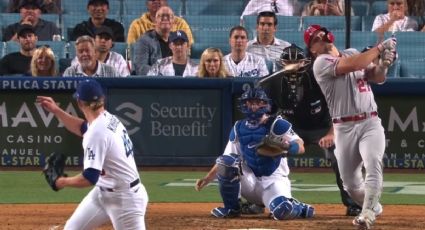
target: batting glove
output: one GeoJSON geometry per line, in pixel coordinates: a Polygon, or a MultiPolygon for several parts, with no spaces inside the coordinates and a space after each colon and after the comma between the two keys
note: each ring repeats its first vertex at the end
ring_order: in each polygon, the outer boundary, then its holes
{"type": "Polygon", "coordinates": [[[395,37],[392,37],[385,40],[379,44],[378,45],[377,47],[379,51],[381,54],[386,50],[395,51],[396,49],[396,44],[397,42],[395,37]]]}
{"type": "Polygon", "coordinates": [[[396,59],[396,53],[395,51],[387,50],[387,49],[383,51],[380,56],[380,65],[385,66],[383,67],[388,67],[392,65],[396,59]]]}

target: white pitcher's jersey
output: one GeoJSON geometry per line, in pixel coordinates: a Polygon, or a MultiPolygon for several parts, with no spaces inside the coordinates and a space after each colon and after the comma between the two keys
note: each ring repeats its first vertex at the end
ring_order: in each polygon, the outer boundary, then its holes
{"type": "Polygon", "coordinates": [[[244,58],[237,64],[235,63],[231,57],[231,54],[229,54],[224,57],[224,61],[226,65],[227,70],[228,70],[230,75],[236,77],[263,77],[269,74],[265,60],[263,57],[247,52],[244,58]]]}
{"type": "MultiPolygon", "coordinates": [[[[335,72],[337,64],[340,58],[341,57],[335,57],[328,54],[323,54],[318,56],[314,63],[313,67],[314,75],[326,99],[329,109],[330,115],[334,118],[354,115],[367,112],[377,111],[377,105],[374,99],[373,93],[363,70],[348,73],[344,76],[336,76],[335,72]],[[342,88],[348,90],[336,90],[342,88]]],[[[343,57],[348,57],[360,53],[354,49],[348,49],[340,52],[343,57]]]]}
{"type": "Polygon", "coordinates": [[[106,111],[105,111],[100,115],[89,125],[87,130],[83,137],[84,161],[84,169],[93,168],[101,171],[102,172],[96,185],[103,187],[115,189],[125,188],[129,188],[131,182],[135,181],[139,176],[133,153],[133,146],[126,129],[118,118],[106,111]]]}

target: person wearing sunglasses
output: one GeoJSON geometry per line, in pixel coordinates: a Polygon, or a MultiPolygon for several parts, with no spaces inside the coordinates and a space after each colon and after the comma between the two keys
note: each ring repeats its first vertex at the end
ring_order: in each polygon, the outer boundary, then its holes
{"type": "Polygon", "coordinates": [[[401,31],[418,31],[418,26],[417,21],[407,16],[408,12],[408,6],[405,0],[387,0],[387,5],[388,13],[382,14],[377,15],[375,19],[372,27],[372,31],[379,33],[401,31]]]}

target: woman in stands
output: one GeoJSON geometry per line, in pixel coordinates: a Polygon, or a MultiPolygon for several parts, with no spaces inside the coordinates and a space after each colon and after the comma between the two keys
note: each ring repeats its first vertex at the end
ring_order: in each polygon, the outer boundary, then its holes
{"type": "Polygon", "coordinates": [[[408,13],[408,6],[406,0],[387,0],[388,13],[384,14],[377,15],[375,19],[372,27],[372,31],[375,32],[380,33],[396,31],[418,31],[418,25],[415,19],[407,17],[408,13]]]}
{"type": "Polygon", "coordinates": [[[216,48],[208,48],[202,53],[201,57],[197,75],[201,78],[225,78],[229,76],[229,74],[224,64],[223,59],[223,55],[220,49],[216,48]]]}
{"type": "Polygon", "coordinates": [[[43,46],[35,50],[31,61],[31,72],[32,76],[37,77],[57,76],[56,68],[56,64],[55,57],[53,51],[49,48],[45,46],[43,46]]]}
{"type": "MultiPolygon", "coordinates": [[[[344,0],[313,0],[308,3],[306,3],[301,14],[303,15],[301,16],[343,16],[345,11],[345,7],[344,0]]],[[[351,10],[351,15],[354,16],[353,10],[351,10]]]]}

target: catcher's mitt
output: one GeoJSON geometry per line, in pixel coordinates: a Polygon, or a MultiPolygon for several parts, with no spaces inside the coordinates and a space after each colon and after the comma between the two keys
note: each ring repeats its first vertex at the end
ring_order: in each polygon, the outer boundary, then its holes
{"type": "Polygon", "coordinates": [[[266,135],[262,140],[257,146],[257,152],[258,154],[263,156],[274,157],[283,156],[287,154],[290,146],[289,142],[283,141],[279,138],[274,138],[270,136],[272,135],[266,135]]]}
{"type": "Polygon", "coordinates": [[[43,171],[45,178],[47,182],[54,191],[58,191],[59,190],[56,186],[56,181],[59,177],[68,175],[64,174],[65,161],[65,157],[63,154],[57,153],[51,153],[47,158],[45,167],[43,171]]]}

